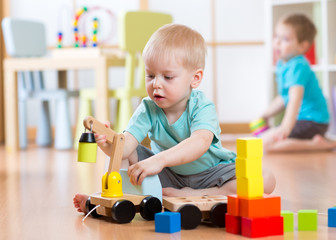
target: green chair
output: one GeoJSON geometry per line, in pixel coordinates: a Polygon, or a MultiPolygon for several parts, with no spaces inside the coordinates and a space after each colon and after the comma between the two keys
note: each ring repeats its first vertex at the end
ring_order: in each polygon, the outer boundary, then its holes
{"type": "MultiPolygon", "coordinates": [[[[125,86],[122,88],[111,90],[109,92],[109,98],[113,98],[117,99],[117,114],[114,129],[117,132],[122,132],[126,127],[133,113],[132,98],[136,97],[141,98],[148,96],[145,87],[145,68],[144,63],[141,57],[141,54],[146,44],[150,37],[157,29],[166,24],[172,23],[172,17],[168,14],[146,11],[133,11],[122,14],[119,19],[118,33],[119,39],[119,47],[126,52],[126,60],[125,64],[126,72],[126,77],[125,86]],[[139,70],[139,83],[136,87],[135,80],[135,71],[138,64],[139,70]]],[[[82,122],[85,117],[92,114],[92,102],[96,97],[96,93],[94,89],[81,89],[79,96],[79,109],[74,148],[78,148],[78,141],[83,130],[83,124],[82,122]]]]}

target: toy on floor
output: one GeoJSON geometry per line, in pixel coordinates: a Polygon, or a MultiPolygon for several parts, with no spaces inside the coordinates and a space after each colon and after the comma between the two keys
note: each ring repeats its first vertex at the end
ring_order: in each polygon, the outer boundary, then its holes
{"type": "Polygon", "coordinates": [[[299,210],[298,213],[298,230],[301,231],[317,231],[318,219],[318,211],[316,210],[299,210]]]}
{"type": "Polygon", "coordinates": [[[155,232],[166,233],[173,233],[181,231],[181,214],[178,212],[162,212],[160,213],[156,213],[155,216],[155,232]]]}
{"type": "Polygon", "coordinates": [[[85,132],[83,133],[82,134],[79,140],[78,149],[78,162],[83,162],[94,163],[96,162],[97,150],[97,146],[94,135],[90,125],[90,132],[87,133],[85,127],[85,132]]]}
{"type": "MultiPolygon", "coordinates": [[[[298,231],[317,231],[318,227],[318,211],[315,209],[311,209],[309,210],[299,210],[297,214],[298,215],[297,219],[298,225],[298,231]]],[[[284,232],[293,232],[294,230],[294,214],[292,211],[284,210],[280,212],[284,219],[284,232]]],[[[320,214],[325,215],[325,212],[320,214]]],[[[329,215],[328,218],[329,220],[329,215]]]]}
{"type": "Polygon", "coordinates": [[[193,229],[197,227],[202,221],[209,222],[219,227],[225,227],[225,214],[227,211],[227,197],[222,195],[216,195],[212,196],[178,197],[164,197],[163,200],[164,209],[173,212],[179,212],[181,215],[181,227],[184,229],[193,229]]]}
{"type": "Polygon", "coordinates": [[[328,227],[336,227],[336,206],[333,207],[328,209],[328,227]]]}
{"type": "Polygon", "coordinates": [[[260,118],[250,123],[249,126],[251,130],[253,135],[256,136],[260,135],[262,133],[268,129],[269,127],[266,122],[263,118],[260,118]]]}
{"type": "Polygon", "coordinates": [[[293,232],[294,230],[294,213],[291,211],[287,210],[283,210],[282,212],[281,210],[281,215],[283,216],[284,222],[284,232],[293,232]]]}
{"type": "Polygon", "coordinates": [[[262,158],[263,154],[262,139],[254,138],[243,138],[237,140],[236,176],[237,178],[237,195],[228,195],[228,210],[226,214],[226,232],[234,234],[240,234],[246,237],[254,238],[255,237],[263,237],[277,235],[283,235],[283,218],[281,215],[281,201],[279,196],[268,196],[263,194],[262,158]]]}
{"type": "MultiPolygon", "coordinates": [[[[90,134],[96,133],[105,135],[108,142],[113,143],[113,147],[108,169],[102,178],[102,192],[91,194],[86,203],[87,210],[88,212],[96,208],[92,215],[96,217],[100,215],[111,217],[114,220],[119,223],[128,223],[135,217],[136,212],[140,212],[142,217],[147,220],[153,220],[155,213],[162,212],[162,205],[160,199],[151,195],[150,192],[157,194],[158,190],[162,195],[162,190],[160,182],[157,176],[153,176],[144,180],[142,185],[147,191],[147,195],[139,195],[138,193],[142,190],[129,188],[124,189],[124,186],[130,186],[129,179],[127,174],[123,174],[124,178],[122,178],[119,172],[121,163],[125,138],[123,134],[118,134],[103,124],[92,117],[86,117],[83,122],[85,128],[90,130],[90,134]],[[124,180],[127,184],[123,184],[124,180]]],[[[96,144],[92,141],[90,143],[86,142],[81,142],[79,146],[79,153],[81,158],[85,151],[82,144],[93,144],[96,148],[96,144]]],[[[91,157],[95,157],[93,153],[88,153],[91,157]]],[[[87,158],[85,162],[94,162],[93,160],[89,161],[87,158]]]]}

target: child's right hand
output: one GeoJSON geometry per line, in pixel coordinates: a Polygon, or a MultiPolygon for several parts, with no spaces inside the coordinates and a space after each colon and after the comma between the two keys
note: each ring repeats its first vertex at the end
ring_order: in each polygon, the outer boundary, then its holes
{"type": "MultiPolygon", "coordinates": [[[[107,143],[106,136],[107,135],[103,135],[95,133],[94,135],[95,137],[96,142],[98,146],[106,155],[111,156],[112,152],[112,144],[108,142],[107,143]]],[[[110,122],[106,120],[104,124],[106,128],[110,128],[110,122]]]]}

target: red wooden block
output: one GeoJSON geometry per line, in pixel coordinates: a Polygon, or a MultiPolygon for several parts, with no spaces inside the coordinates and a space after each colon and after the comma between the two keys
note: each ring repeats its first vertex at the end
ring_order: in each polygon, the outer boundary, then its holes
{"type": "Polygon", "coordinates": [[[268,234],[269,236],[278,235],[283,235],[284,233],[283,217],[281,216],[276,216],[272,217],[269,217],[268,222],[268,234]]]}
{"type": "Polygon", "coordinates": [[[283,217],[281,216],[273,216],[275,217],[254,218],[248,218],[242,217],[242,222],[241,231],[243,236],[252,238],[279,235],[283,235],[283,217]]]}
{"type": "Polygon", "coordinates": [[[249,218],[261,218],[275,216],[280,216],[281,214],[281,200],[279,196],[272,196],[264,195],[264,197],[260,198],[256,198],[250,199],[240,198],[239,201],[239,216],[249,218]]]}
{"type": "Polygon", "coordinates": [[[243,236],[251,238],[261,237],[265,237],[269,235],[268,226],[268,218],[254,218],[254,219],[242,217],[241,223],[242,221],[241,231],[243,236]]]}
{"type": "Polygon", "coordinates": [[[241,234],[241,217],[237,216],[231,215],[228,213],[226,213],[225,216],[226,232],[234,234],[241,234]]]}
{"type": "Polygon", "coordinates": [[[228,195],[227,212],[228,213],[231,215],[235,216],[239,216],[239,197],[238,199],[237,195],[228,195]]]}

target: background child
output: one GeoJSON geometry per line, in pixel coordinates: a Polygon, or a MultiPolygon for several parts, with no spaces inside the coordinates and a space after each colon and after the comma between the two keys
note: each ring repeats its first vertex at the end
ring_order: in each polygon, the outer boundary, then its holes
{"type": "MultiPolygon", "coordinates": [[[[124,133],[126,142],[122,159],[128,159],[129,164],[128,173],[132,184],[141,184],[146,176],[158,174],[163,188],[163,195],[170,196],[210,195],[217,194],[232,194],[236,192],[235,168],[236,154],[222,147],[220,139],[220,129],[214,104],[200,91],[194,90],[201,84],[205,64],[206,46],[204,39],[199,33],[183,25],[171,24],[161,28],[152,35],[143,52],[143,57],[146,68],[146,88],[148,95],[142,102],[133,115],[124,133]],[[148,135],[151,140],[151,151],[139,144],[148,135]]],[[[110,156],[112,145],[106,142],[106,137],[102,135],[96,135],[97,144],[106,154],[110,156]]],[[[273,191],[275,184],[274,176],[265,172],[265,192],[269,193],[273,191]]],[[[81,206],[88,197],[84,195],[75,195],[74,204],[78,211],[84,211],[81,206]]]]}
{"type": "Polygon", "coordinates": [[[280,126],[270,129],[263,134],[264,144],[265,151],[289,151],[312,150],[326,150],[333,149],[336,145],[336,143],[326,140],[324,136],[328,128],[329,120],[329,115],[326,101],[319,86],[315,73],[312,71],[308,62],[303,55],[310,47],[314,40],[316,33],[316,29],[314,25],[306,16],[298,14],[294,14],[281,19],[276,26],[273,44],[275,56],[279,59],[276,66],[276,77],[278,94],[265,112],[262,117],[267,121],[273,116],[285,109],[285,113],[280,126]]]}

